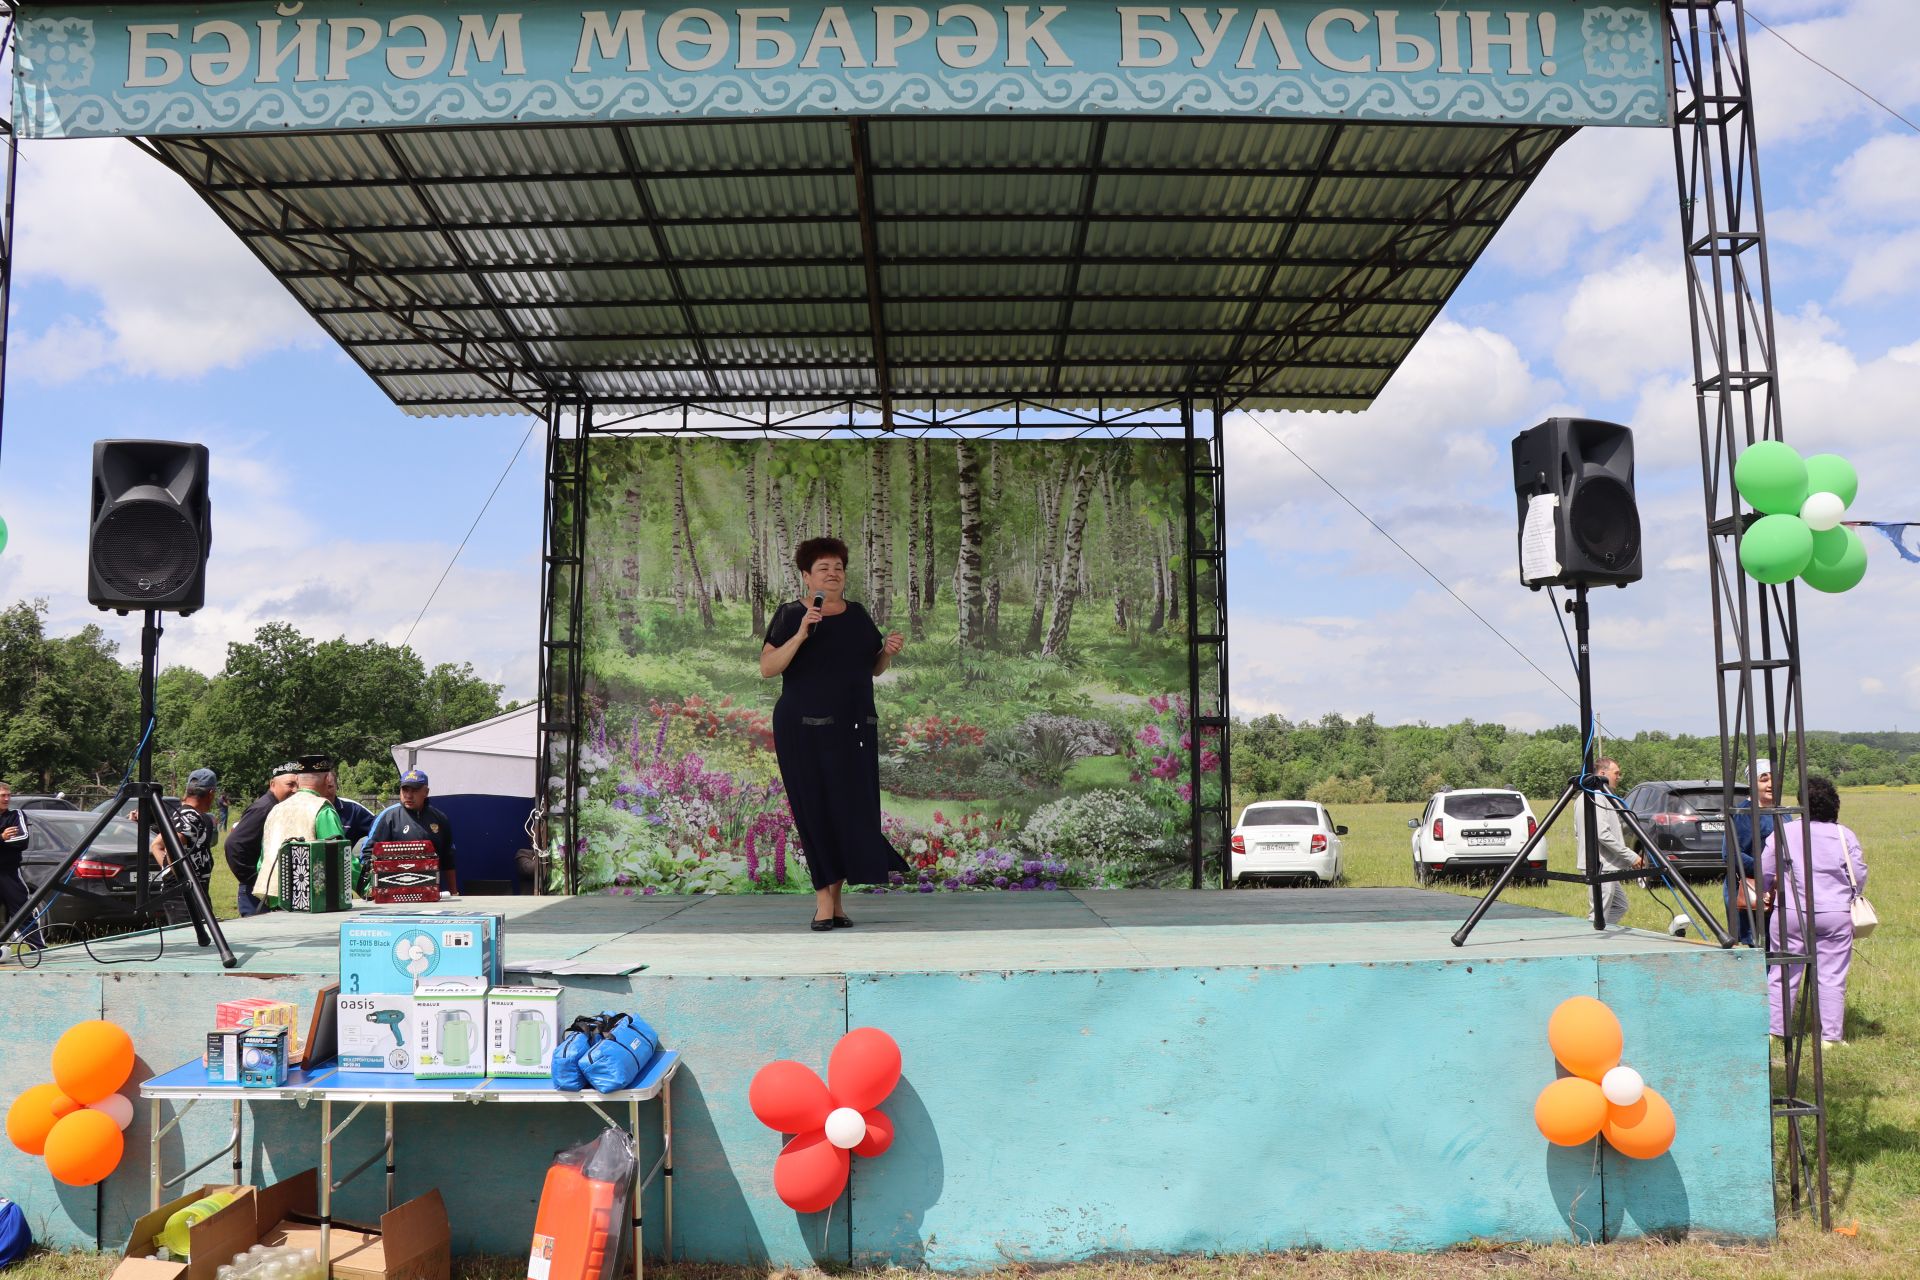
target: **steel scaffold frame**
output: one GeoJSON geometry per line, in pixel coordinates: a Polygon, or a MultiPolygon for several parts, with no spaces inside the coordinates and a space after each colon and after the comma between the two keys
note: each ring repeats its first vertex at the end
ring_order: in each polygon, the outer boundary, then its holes
{"type": "MultiPolygon", "coordinates": [[[[1673,138],[1684,256],[1687,266],[1713,618],[1724,812],[1733,813],[1735,780],[1762,758],[1772,760],[1777,801],[1786,798],[1789,781],[1803,798],[1807,775],[1805,708],[1794,585],[1761,585],[1741,573],[1738,542],[1757,513],[1746,510],[1734,485],[1734,466],[1742,449],[1758,441],[1784,439],[1758,149],[1742,0],[1674,0],[1668,9],[1675,103],[1673,138]]],[[[1757,902],[1743,912],[1771,970],[1805,975],[1797,1008],[1783,1007],[1784,1067],[1771,1113],[1784,1126],[1791,1207],[1813,1209],[1823,1229],[1831,1227],[1824,1086],[1812,896],[1810,823],[1802,823],[1799,856],[1798,892],[1775,908],[1800,919],[1801,949],[1774,951],[1757,902]]],[[[1731,821],[1725,834],[1726,888],[1730,907],[1745,870],[1731,821]]],[[[1782,821],[1802,810],[1777,803],[1756,812],[1782,821]]]]}

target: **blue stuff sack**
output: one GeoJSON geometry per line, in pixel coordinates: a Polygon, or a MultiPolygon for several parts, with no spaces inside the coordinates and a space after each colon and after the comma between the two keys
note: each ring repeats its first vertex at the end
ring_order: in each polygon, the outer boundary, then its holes
{"type": "Polygon", "coordinates": [[[556,1089],[571,1092],[581,1091],[589,1086],[581,1066],[598,1035],[599,1019],[588,1017],[580,1017],[575,1019],[561,1038],[553,1053],[551,1063],[551,1078],[556,1089]]]}
{"type": "Polygon", "coordinates": [[[10,1266],[24,1258],[33,1248],[33,1240],[22,1210],[13,1202],[0,1197],[0,1267],[10,1266]]]}
{"type": "Polygon", "coordinates": [[[591,1086],[602,1093],[611,1093],[632,1087],[639,1079],[658,1048],[658,1034],[645,1022],[623,1013],[605,1012],[599,1020],[598,1035],[582,1057],[579,1068],[591,1086]]]}

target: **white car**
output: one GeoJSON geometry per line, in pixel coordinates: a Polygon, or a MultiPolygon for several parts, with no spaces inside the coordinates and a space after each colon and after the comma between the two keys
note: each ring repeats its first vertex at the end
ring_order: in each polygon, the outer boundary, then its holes
{"type": "MultiPolygon", "coordinates": [[[[1421,818],[1409,821],[1414,878],[1423,885],[1441,874],[1470,874],[1496,873],[1519,852],[1537,828],[1537,822],[1524,795],[1511,789],[1460,789],[1438,792],[1429,801],[1421,818]]],[[[1534,848],[1524,872],[1529,878],[1543,877],[1548,865],[1544,840],[1534,848]]]]}
{"type": "Polygon", "coordinates": [[[1338,881],[1343,873],[1342,837],[1348,828],[1335,825],[1324,806],[1310,801],[1271,801],[1246,805],[1231,835],[1231,875],[1234,884],[1283,879],[1315,879],[1327,885],[1338,881]]]}

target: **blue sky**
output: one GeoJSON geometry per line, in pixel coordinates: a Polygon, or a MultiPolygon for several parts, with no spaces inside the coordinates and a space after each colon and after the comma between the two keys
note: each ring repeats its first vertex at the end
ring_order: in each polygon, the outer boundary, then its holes
{"type": "MultiPolygon", "coordinates": [[[[1378,403],[1364,414],[1237,417],[1228,427],[1235,708],[1244,714],[1373,713],[1388,721],[1478,718],[1533,728],[1574,718],[1565,700],[1267,437],[1279,434],[1565,685],[1566,658],[1546,600],[1516,586],[1507,440],[1551,412],[1611,418],[1636,427],[1649,575],[1636,587],[1596,597],[1596,669],[1602,717],[1613,730],[1713,731],[1714,699],[1698,456],[1669,134],[1661,130],[1586,131],[1567,144],[1378,403]]],[[[512,418],[411,419],[389,405],[186,188],[124,142],[23,146],[13,326],[0,505],[12,538],[0,560],[0,600],[46,596],[57,631],[98,620],[132,649],[137,629],[85,604],[83,526],[91,440],[115,435],[203,440],[214,452],[215,531],[209,609],[169,623],[164,659],[217,670],[227,643],[278,617],[317,635],[400,641],[528,424],[512,418]]],[[[1864,473],[1857,516],[1920,520],[1920,136],[1758,31],[1753,38],[1788,438],[1804,450],[1845,452],[1864,473]]],[[[1869,578],[1849,596],[1810,598],[1802,609],[1810,720],[1818,728],[1920,727],[1920,570],[1871,540],[1869,578]]],[[[534,690],[540,503],[538,436],[513,469],[412,642],[428,661],[468,661],[520,698],[534,690]]],[[[1920,28],[1911,0],[1767,0],[1756,9],[1793,41],[1913,118],[1920,106],[1920,28]]]]}

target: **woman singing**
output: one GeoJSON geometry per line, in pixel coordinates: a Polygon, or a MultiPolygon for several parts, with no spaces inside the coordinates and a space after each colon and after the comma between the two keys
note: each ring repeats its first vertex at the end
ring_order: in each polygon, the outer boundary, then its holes
{"type": "Polygon", "coordinates": [[[775,747],[788,801],[817,897],[811,930],[821,932],[853,925],[842,909],[842,885],[882,883],[907,865],[882,834],[873,678],[886,670],[905,642],[898,632],[883,637],[863,607],[844,598],[848,549],[839,539],[824,537],[803,541],[794,559],[806,582],[806,600],[782,604],[769,623],[760,660],[761,677],[783,676],[782,693],[773,712],[775,747]]]}

